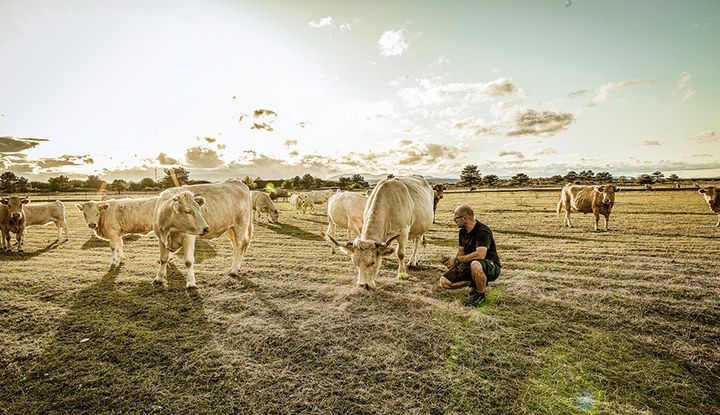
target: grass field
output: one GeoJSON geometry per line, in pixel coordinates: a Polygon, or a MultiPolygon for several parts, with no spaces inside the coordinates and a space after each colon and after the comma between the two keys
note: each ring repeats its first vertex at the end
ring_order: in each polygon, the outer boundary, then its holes
{"type": "Polygon", "coordinates": [[[714,227],[716,217],[694,190],[667,192],[619,192],[608,232],[592,232],[592,215],[573,214],[575,229],[563,228],[555,213],[559,192],[447,194],[438,207],[437,223],[427,234],[427,247],[421,250],[421,267],[410,271],[410,281],[395,280],[396,260],[385,260],[375,292],[353,289],[354,268],[345,254],[330,255],[330,246],[321,236],[327,221],[321,212],[293,218],[286,203],[280,203],[282,226],[259,222],[239,279],[228,277],[231,247],[227,238],[198,243],[196,267],[198,290],[186,292],[181,258],[171,261],[168,287],[152,286],[159,254],[155,237],[126,237],[126,265],[111,270],[109,244],[93,237],[72,203],[66,203],[71,240],[53,245],[55,227],[29,228],[24,254],[0,253],[0,413],[196,413],[581,414],[720,414],[720,229],[714,227]],[[500,279],[491,285],[488,301],[475,310],[465,307],[466,291],[443,292],[436,283],[443,270],[438,258],[456,251],[457,230],[452,223],[452,207],[467,201],[494,232],[504,267],[500,279]]]}

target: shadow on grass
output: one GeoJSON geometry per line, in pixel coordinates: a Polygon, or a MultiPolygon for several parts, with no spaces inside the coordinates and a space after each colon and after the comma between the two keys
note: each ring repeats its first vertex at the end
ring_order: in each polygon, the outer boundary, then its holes
{"type": "MultiPolygon", "coordinates": [[[[319,220],[311,218],[303,217],[300,218],[300,220],[326,225],[328,224],[327,217],[326,215],[319,215],[324,217],[322,218],[325,218],[325,220],[319,220]]],[[[313,216],[318,216],[317,214],[313,216]]]]}
{"type": "MultiPolygon", "coordinates": [[[[99,238],[93,233],[90,238],[81,246],[81,249],[84,250],[96,248],[109,248],[109,241],[99,238]]],[[[132,243],[136,241],[142,237],[139,235],[125,235],[123,239],[124,244],[132,243]]]]}
{"type": "Polygon", "coordinates": [[[0,378],[0,406],[11,413],[151,413],[159,407],[192,412],[192,408],[202,404],[200,397],[207,396],[221,363],[207,356],[211,330],[204,311],[202,299],[196,292],[184,290],[184,279],[176,268],[169,265],[169,286],[161,287],[146,283],[133,286],[128,291],[116,286],[117,268],[110,270],[97,282],[78,293],[77,299],[61,322],[53,342],[46,349],[46,353],[29,362],[20,362],[22,372],[0,378]]]}
{"type": "Polygon", "coordinates": [[[257,225],[268,229],[276,233],[304,240],[319,241],[324,241],[324,239],[321,235],[309,232],[306,231],[294,225],[286,224],[277,225],[265,223],[258,223],[257,225]]]}
{"type": "MultiPolygon", "coordinates": [[[[500,229],[493,229],[493,232],[499,234],[504,234],[533,237],[547,239],[555,239],[577,241],[585,242],[590,241],[596,241],[591,238],[586,238],[573,236],[563,235],[558,233],[554,234],[544,233],[539,233],[527,231],[506,230],[500,229]]],[[[591,227],[589,232],[594,232],[591,227]]]]}
{"type": "MultiPolygon", "coordinates": [[[[15,249],[11,252],[0,251],[0,257],[4,261],[26,261],[32,259],[45,253],[67,242],[67,241],[53,241],[41,249],[33,251],[17,252],[15,249]]],[[[12,243],[14,244],[14,239],[12,243]]]]}

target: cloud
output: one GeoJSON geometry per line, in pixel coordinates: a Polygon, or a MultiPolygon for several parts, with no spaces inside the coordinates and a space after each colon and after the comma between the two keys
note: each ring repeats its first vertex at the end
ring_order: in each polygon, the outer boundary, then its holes
{"type": "Polygon", "coordinates": [[[514,121],[515,124],[511,130],[506,133],[507,136],[534,135],[550,136],[567,128],[575,119],[573,114],[548,111],[539,112],[532,109],[527,109],[517,115],[514,121]]]}
{"type": "Polygon", "coordinates": [[[216,168],[225,164],[219,157],[218,154],[214,150],[197,146],[187,149],[185,153],[186,160],[189,167],[202,168],[216,168]]]}
{"type": "Polygon", "coordinates": [[[289,153],[289,156],[294,157],[298,156],[299,154],[300,153],[296,150],[294,150],[289,153]]]}
{"type": "Polygon", "coordinates": [[[162,152],[157,156],[156,160],[162,165],[178,165],[181,163],[176,159],[171,157],[162,152]]]}
{"type": "Polygon", "coordinates": [[[404,139],[406,140],[402,140],[401,139],[400,144],[404,146],[410,145],[414,142],[412,140],[404,139]]]}
{"type": "Polygon", "coordinates": [[[308,22],[309,27],[318,28],[330,27],[334,26],[333,20],[331,16],[327,16],[322,18],[308,22]]]}
{"type": "Polygon", "coordinates": [[[417,87],[413,87],[400,89],[397,93],[400,98],[404,101],[406,105],[413,107],[423,105],[442,104],[452,99],[456,99],[470,103],[511,94],[518,90],[512,80],[507,78],[500,78],[493,81],[485,83],[480,82],[476,83],[453,83],[441,84],[432,79],[419,79],[417,87]]]}
{"type": "Polygon", "coordinates": [[[268,123],[253,123],[253,124],[250,129],[263,130],[270,132],[274,131],[273,127],[268,123]]]}
{"type": "Polygon", "coordinates": [[[568,93],[567,98],[576,98],[587,94],[589,91],[585,89],[581,90],[578,90],[568,93]]]}
{"type": "Polygon", "coordinates": [[[396,31],[390,30],[384,32],[378,40],[378,45],[381,55],[386,56],[400,56],[408,49],[409,45],[405,40],[402,31],[396,31]]]}
{"type": "Polygon", "coordinates": [[[305,128],[310,125],[310,122],[306,121],[301,121],[297,123],[298,127],[303,128],[305,128]]]}
{"type": "Polygon", "coordinates": [[[649,85],[655,82],[648,80],[626,80],[618,82],[609,82],[600,86],[596,90],[596,94],[590,103],[586,104],[589,106],[595,106],[607,100],[609,96],[610,91],[624,88],[632,86],[640,86],[649,85]]]}
{"type": "Polygon", "coordinates": [[[663,144],[658,140],[651,139],[653,140],[644,140],[642,143],[642,145],[647,146],[659,146],[663,144]]]}
{"type": "Polygon", "coordinates": [[[716,141],[720,140],[720,134],[718,134],[713,130],[707,130],[700,133],[695,138],[701,141],[716,141]]]}
{"type": "Polygon", "coordinates": [[[297,145],[298,141],[299,140],[291,139],[287,139],[286,141],[285,139],[284,145],[287,147],[289,147],[297,145]]]}
{"type": "Polygon", "coordinates": [[[93,164],[94,160],[88,155],[63,155],[56,158],[41,158],[34,163],[41,169],[55,169],[60,167],[81,165],[88,164],[93,164]]]}
{"type": "Polygon", "coordinates": [[[217,141],[217,139],[216,138],[208,137],[204,137],[204,140],[209,143],[213,143],[217,141]]]}
{"type": "Polygon", "coordinates": [[[522,152],[518,151],[501,151],[498,155],[501,157],[506,157],[510,156],[514,157],[518,159],[523,159],[526,157],[525,156],[522,152]]]}
{"type": "Polygon", "coordinates": [[[0,153],[13,153],[23,151],[34,147],[41,143],[41,142],[48,141],[47,139],[29,138],[23,138],[6,136],[4,137],[0,137],[0,153]]]}
{"type": "Polygon", "coordinates": [[[552,148],[548,147],[544,148],[543,148],[534,153],[534,155],[552,155],[557,154],[556,150],[552,148]]]}
{"type": "Polygon", "coordinates": [[[253,113],[253,117],[257,119],[263,117],[276,117],[277,113],[272,110],[266,109],[255,109],[253,113]]]}
{"type": "Polygon", "coordinates": [[[680,74],[678,81],[672,91],[672,96],[677,98],[680,103],[684,103],[690,100],[696,96],[696,92],[690,84],[691,79],[692,81],[692,76],[689,72],[685,71],[680,74]]]}
{"type": "Polygon", "coordinates": [[[451,62],[449,58],[448,58],[444,55],[442,55],[435,60],[432,65],[435,66],[440,66],[448,64],[451,62]]]}
{"type": "Polygon", "coordinates": [[[455,123],[451,128],[465,130],[469,132],[475,136],[482,136],[495,135],[496,133],[495,129],[490,125],[485,124],[483,120],[478,120],[474,121],[470,120],[466,120],[455,123]]]}
{"type": "Polygon", "coordinates": [[[226,144],[218,144],[217,147],[220,150],[222,150],[226,148],[226,144]]]}

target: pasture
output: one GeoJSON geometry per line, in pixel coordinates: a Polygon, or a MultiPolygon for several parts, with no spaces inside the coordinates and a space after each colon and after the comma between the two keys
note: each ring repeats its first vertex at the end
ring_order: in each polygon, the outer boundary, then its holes
{"type": "Polygon", "coordinates": [[[238,278],[227,277],[232,249],[227,238],[198,242],[196,253],[197,290],[186,291],[182,258],[171,259],[166,288],[150,284],[157,271],[158,250],[156,237],[125,237],[126,264],[111,270],[108,243],[94,238],[72,203],[65,202],[71,240],[54,245],[54,226],[28,228],[24,254],[0,252],[0,413],[190,413],[583,414],[712,414],[720,409],[720,230],[714,227],[716,219],[696,190],[618,193],[608,232],[593,232],[592,215],[572,214],[574,229],[563,228],[555,214],[558,192],[446,193],[438,207],[437,222],[427,234],[419,268],[409,270],[409,281],[396,281],[394,256],[384,261],[375,292],[354,289],[354,268],[346,254],[330,255],[330,245],[321,236],[327,224],[324,212],[294,216],[286,203],[279,203],[282,225],[256,222],[254,237],[238,278]],[[503,264],[502,276],[490,286],[489,299],[476,309],[468,309],[466,290],[447,292],[438,288],[442,255],[455,253],[458,233],[452,222],[452,207],[466,201],[493,230],[503,264]]]}

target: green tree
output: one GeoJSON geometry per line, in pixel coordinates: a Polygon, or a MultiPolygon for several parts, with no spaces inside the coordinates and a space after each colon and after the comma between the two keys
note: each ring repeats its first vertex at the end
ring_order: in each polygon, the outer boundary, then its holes
{"type": "Polygon", "coordinates": [[[660,171],[656,171],[651,174],[656,182],[662,182],[664,178],[664,174],[660,171]]]}
{"type": "Polygon", "coordinates": [[[466,165],[463,169],[460,175],[460,180],[458,184],[461,186],[467,186],[471,187],[480,185],[482,181],[482,177],[477,165],[466,165]]]}
{"type": "Polygon", "coordinates": [[[595,176],[596,181],[600,183],[608,183],[612,181],[613,177],[611,173],[604,171],[606,172],[598,172],[595,176]]]}
{"type": "Polygon", "coordinates": [[[565,176],[564,178],[566,182],[574,183],[577,179],[578,181],[578,174],[574,171],[569,171],[565,176]]]}
{"type": "Polygon", "coordinates": [[[578,179],[586,183],[590,183],[593,181],[594,175],[593,171],[591,170],[582,170],[578,175],[578,179]]]}
{"type": "Polygon", "coordinates": [[[17,182],[19,178],[14,172],[6,171],[0,175],[0,190],[4,193],[15,193],[16,189],[17,182]]]}
{"type": "Polygon", "coordinates": [[[640,184],[653,184],[654,182],[654,177],[648,174],[643,174],[638,176],[637,181],[640,184]]]}
{"type": "Polygon", "coordinates": [[[248,188],[252,190],[256,188],[257,186],[255,180],[248,175],[246,175],[242,180],[242,182],[246,184],[248,187],[248,188]]]}
{"type": "Polygon", "coordinates": [[[357,187],[361,187],[365,188],[370,186],[369,185],[363,176],[359,174],[353,174],[350,180],[357,185],[355,186],[357,187]]]}
{"type": "Polygon", "coordinates": [[[159,187],[158,186],[158,184],[151,178],[142,178],[138,183],[139,190],[147,190],[151,189],[159,187]]]}
{"type": "Polygon", "coordinates": [[[529,176],[528,176],[524,173],[520,172],[522,173],[518,173],[511,178],[513,184],[519,186],[523,186],[529,182],[530,180],[529,176]]]}
{"type": "Polygon", "coordinates": [[[673,182],[675,182],[679,180],[679,177],[675,174],[670,174],[668,177],[669,180],[673,182]]]}
{"type": "Polygon", "coordinates": [[[111,184],[109,188],[109,190],[113,191],[117,191],[118,194],[128,190],[129,186],[128,182],[122,179],[115,179],[111,184]]]}
{"type": "Polygon", "coordinates": [[[49,189],[50,191],[59,192],[63,192],[71,190],[69,182],[70,182],[69,178],[63,175],[55,177],[51,177],[48,179],[49,189]]]}
{"type": "Polygon", "coordinates": [[[88,188],[86,189],[100,190],[102,187],[107,185],[107,183],[106,182],[95,175],[89,175],[85,181],[83,185],[83,187],[88,188]]]}
{"type": "Polygon", "coordinates": [[[482,183],[488,187],[492,187],[496,184],[498,180],[498,176],[493,174],[485,175],[482,179],[482,183]]]}
{"type": "Polygon", "coordinates": [[[189,183],[189,171],[182,167],[165,168],[164,170],[165,176],[160,180],[160,184],[165,188],[169,188],[184,185],[189,183]]]}

